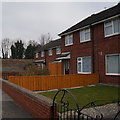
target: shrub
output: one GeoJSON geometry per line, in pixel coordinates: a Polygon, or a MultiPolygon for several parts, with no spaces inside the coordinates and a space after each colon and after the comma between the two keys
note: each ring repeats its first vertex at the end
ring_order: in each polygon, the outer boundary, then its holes
{"type": "Polygon", "coordinates": [[[41,75],[49,75],[49,72],[47,68],[42,68],[35,65],[31,65],[27,67],[26,67],[23,73],[22,74],[22,75],[27,76],[41,75]]]}

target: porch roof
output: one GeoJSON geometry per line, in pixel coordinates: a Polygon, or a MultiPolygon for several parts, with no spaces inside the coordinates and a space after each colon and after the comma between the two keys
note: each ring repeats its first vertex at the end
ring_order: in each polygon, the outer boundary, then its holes
{"type": "Polygon", "coordinates": [[[45,60],[35,60],[34,63],[45,63],[45,60]]]}
{"type": "Polygon", "coordinates": [[[55,59],[58,60],[70,59],[70,53],[65,53],[67,54],[63,53],[57,58],[55,59]]]}

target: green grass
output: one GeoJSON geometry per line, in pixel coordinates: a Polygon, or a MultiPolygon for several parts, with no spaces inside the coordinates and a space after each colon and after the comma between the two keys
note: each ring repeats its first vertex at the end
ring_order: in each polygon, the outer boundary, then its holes
{"type": "MultiPolygon", "coordinates": [[[[111,103],[117,100],[120,100],[119,92],[120,94],[120,88],[111,86],[99,85],[95,86],[89,86],[78,88],[70,89],[66,89],[69,91],[75,96],[79,105],[79,107],[82,107],[87,104],[93,101],[99,100],[103,100],[104,101],[99,101],[95,102],[98,103],[95,105],[99,106],[98,105],[108,104],[106,103],[111,103]]],[[[56,94],[57,91],[46,91],[48,92],[44,92],[38,93],[43,95],[49,97],[52,99],[53,99],[55,94],[56,94]]],[[[75,106],[76,108],[75,103],[70,95],[68,95],[68,98],[70,99],[68,99],[70,103],[70,107],[75,108],[75,106]]],[[[56,101],[59,102],[62,93],[60,94],[59,94],[56,101]]]]}

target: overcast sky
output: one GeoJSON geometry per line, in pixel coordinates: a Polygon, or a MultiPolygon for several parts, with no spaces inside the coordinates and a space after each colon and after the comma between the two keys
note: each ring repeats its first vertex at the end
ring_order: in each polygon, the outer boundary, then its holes
{"type": "Polygon", "coordinates": [[[2,36],[3,38],[7,37],[11,39],[21,39],[26,41],[29,40],[38,40],[41,35],[41,34],[45,34],[50,33],[50,34],[54,40],[55,39],[58,38],[58,34],[73,25],[85,18],[91,15],[101,11],[105,9],[113,6],[117,4],[116,2],[91,2],[87,3],[89,2],[82,3],[84,2],[76,2],[72,3],[70,2],[64,3],[60,2],[44,2],[46,3],[40,2],[6,2],[2,3],[2,36]]]}
{"type": "MultiPolygon", "coordinates": [[[[117,4],[119,2],[117,1],[113,2],[2,2],[2,4],[0,6],[0,14],[2,9],[2,18],[1,20],[0,18],[0,23],[2,21],[2,24],[0,24],[0,28],[2,28],[2,38],[9,38],[12,40],[22,39],[23,41],[34,40],[38,40],[42,34],[47,34],[49,33],[53,39],[54,40],[58,38],[58,34],[62,32],[73,25],[87,17],[91,15],[99,12],[106,9],[111,7],[117,4]]],[[[1,31],[0,33],[1,35],[1,31]]]]}

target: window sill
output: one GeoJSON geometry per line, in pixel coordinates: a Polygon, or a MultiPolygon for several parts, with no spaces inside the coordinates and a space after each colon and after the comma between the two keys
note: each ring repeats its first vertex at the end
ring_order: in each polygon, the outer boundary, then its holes
{"type": "Polygon", "coordinates": [[[113,33],[115,34],[105,35],[105,38],[110,37],[115,35],[119,35],[120,33],[113,33]]]}
{"type": "Polygon", "coordinates": [[[60,55],[62,53],[56,53],[56,55],[60,55]]]}
{"type": "Polygon", "coordinates": [[[91,74],[91,72],[78,72],[78,74],[91,74]]]}
{"type": "Polygon", "coordinates": [[[74,44],[68,44],[64,46],[70,46],[74,44]]]}
{"type": "Polygon", "coordinates": [[[84,43],[89,42],[92,40],[88,40],[84,41],[80,41],[80,43],[84,43]]]}
{"type": "Polygon", "coordinates": [[[110,73],[106,73],[106,75],[111,76],[120,76],[120,74],[110,73]]]}

